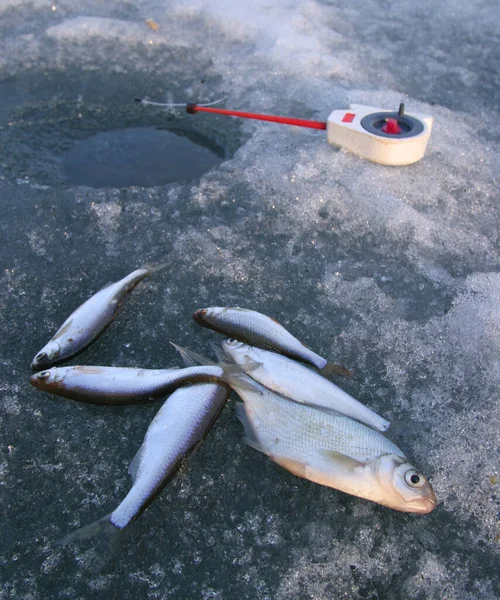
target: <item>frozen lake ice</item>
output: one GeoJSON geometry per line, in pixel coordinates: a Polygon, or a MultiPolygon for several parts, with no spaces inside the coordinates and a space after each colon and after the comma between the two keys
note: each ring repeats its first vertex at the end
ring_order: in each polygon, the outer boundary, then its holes
{"type": "Polygon", "coordinates": [[[491,0],[411,3],[289,1],[244,3],[210,0],[134,3],[82,1],[0,0],[0,136],[2,379],[0,473],[2,489],[1,598],[41,598],[270,599],[492,599],[500,597],[500,435],[500,297],[499,212],[500,8],[491,0]],[[355,378],[337,384],[393,422],[388,434],[432,480],[439,507],[427,517],[399,513],[292,476],[241,442],[242,432],[231,401],[202,447],[128,532],[122,545],[102,573],[92,571],[103,547],[94,542],[62,548],[53,545],[61,536],[110,512],[129,490],[128,467],[158,406],[154,405],[123,408],[93,407],[41,394],[28,385],[29,362],[71,310],[103,285],[148,262],[167,262],[169,267],[142,284],[108,332],[74,362],[157,368],[180,363],[168,340],[206,353],[216,336],[190,320],[196,307],[239,304],[273,316],[310,347],[353,370],[355,378]],[[357,103],[394,109],[404,100],[408,111],[433,115],[434,127],[425,158],[414,166],[393,168],[376,165],[327,145],[323,132],[136,105],[135,96],[164,101],[210,101],[226,95],[228,107],[325,121],[331,110],[357,103]],[[153,186],[103,187],[78,186],[62,177],[62,159],[79,142],[111,131],[180,126],[224,149],[227,160],[192,179],[153,186]]]}

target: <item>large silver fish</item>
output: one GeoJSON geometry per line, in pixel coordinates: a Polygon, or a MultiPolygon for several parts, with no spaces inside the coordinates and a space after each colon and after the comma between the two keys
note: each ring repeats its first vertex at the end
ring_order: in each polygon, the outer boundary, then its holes
{"type": "Polygon", "coordinates": [[[376,431],[348,417],[290,401],[259,385],[260,390],[240,389],[234,387],[244,402],[237,407],[237,413],[244,426],[247,443],[267,455],[275,462],[297,476],[313,481],[403,512],[428,513],[436,507],[436,498],[428,480],[409,463],[404,454],[395,444],[376,431]]]}
{"type": "Polygon", "coordinates": [[[380,431],[388,430],[390,423],[372,410],[345,392],[334,384],[306,366],[279,354],[251,346],[234,339],[229,339],[222,342],[223,351],[239,365],[245,365],[248,361],[257,366],[251,371],[251,377],[269,389],[296,402],[333,410],[353,418],[380,431]]]}
{"type": "Polygon", "coordinates": [[[197,310],[192,317],[199,324],[254,346],[270,349],[290,357],[307,363],[319,369],[325,368],[328,361],[305,346],[276,321],[256,311],[237,307],[212,307],[197,310]]]}
{"type": "Polygon", "coordinates": [[[96,339],[112,321],[118,312],[123,301],[130,292],[135,288],[137,284],[154,271],[163,268],[163,264],[155,267],[145,267],[137,269],[119,281],[108,284],[76,309],[65,321],[52,338],[37,354],[31,364],[32,370],[39,370],[59,363],[75,355],[84,349],[96,339]]]}
{"type": "Polygon", "coordinates": [[[161,370],[97,366],[81,366],[55,367],[32,375],[29,382],[40,390],[75,400],[102,405],[119,405],[146,402],[165,395],[184,385],[203,382],[228,381],[233,377],[244,372],[247,368],[236,365],[216,365],[212,366],[195,366],[182,369],[174,368],[161,370]]]}
{"type": "Polygon", "coordinates": [[[205,437],[221,411],[228,398],[229,390],[224,384],[204,383],[178,389],[166,400],[148,428],[142,445],[130,464],[129,471],[133,480],[132,487],[124,499],[114,511],[100,520],[65,537],[60,543],[64,544],[90,537],[107,528],[110,534],[126,527],[147,507],[178,469],[182,461],[205,437]]]}

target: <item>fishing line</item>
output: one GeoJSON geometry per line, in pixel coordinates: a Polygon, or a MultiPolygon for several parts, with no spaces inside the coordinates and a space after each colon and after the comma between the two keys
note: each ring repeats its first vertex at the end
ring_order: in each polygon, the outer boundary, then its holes
{"type": "MultiPolygon", "coordinates": [[[[150,105],[166,107],[185,107],[189,106],[189,103],[162,103],[136,98],[135,101],[146,105],[150,105]]],[[[226,96],[216,100],[208,103],[198,104],[195,106],[204,107],[208,107],[219,103],[228,98],[226,96]]]]}

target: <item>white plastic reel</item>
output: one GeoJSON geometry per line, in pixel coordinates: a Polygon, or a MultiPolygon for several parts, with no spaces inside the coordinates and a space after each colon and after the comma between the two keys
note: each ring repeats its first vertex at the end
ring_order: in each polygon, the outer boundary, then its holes
{"type": "Polygon", "coordinates": [[[430,135],[433,122],[433,117],[416,114],[401,114],[383,109],[361,105],[351,104],[348,110],[333,110],[327,120],[327,139],[330,144],[343,147],[373,162],[386,165],[408,165],[419,161],[424,155],[430,135]],[[380,126],[385,121],[384,114],[389,118],[395,119],[401,124],[401,133],[384,133],[380,126]]]}

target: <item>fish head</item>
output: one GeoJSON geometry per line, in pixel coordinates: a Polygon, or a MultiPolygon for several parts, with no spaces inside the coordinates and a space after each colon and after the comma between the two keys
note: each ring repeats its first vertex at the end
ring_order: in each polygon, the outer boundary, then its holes
{"type": "Polygon", "coordinates": [[[252,361],[251,355],[252,347],[245,343],[234,338],[228,338],[222,342],[222,348],[226,355],[231,357],[237,364],[241,364],[252,361]]]}
{"type": "Polygon", "coordinates": [[[41,371],[32,375],[30,378],[30,383],[36,388],[44,390],[48,390],[56,385],[59,379],[57,375],[58,370],[55,367],[50,369],[41,371]]]}
{"type": "Polygon", "coordinates": [[[430,513],[436,506],[436,498],[433,490],[427,478],[403,458],[395,455],[382,455],[377,460],[377,477],[383,490],[383,499],[379,503],[399,511],[423,514],[430,513]]]}
{"type": "Polygon", "coordinates": [[[225,309],[224,307],[206,307],[208,308],[197,309],[193,315],[193,319],[198,323],[202,325],[210,324],[214,322],[217,318],[225,309]]]}
{"type": "Polygon", "coordinates": [[[36,355],[31,364],[31,369],[36,370],[42,368],[51,364],[59,359],[61,352],[61,347],[57,342],[51,341],[36,355]]]}

